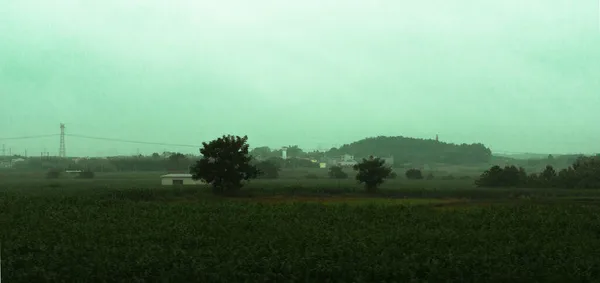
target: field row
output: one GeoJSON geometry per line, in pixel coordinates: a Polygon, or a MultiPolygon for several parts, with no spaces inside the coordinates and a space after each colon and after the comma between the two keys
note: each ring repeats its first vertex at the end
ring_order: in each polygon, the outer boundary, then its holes
{"type": "Polygon", "coordinates": [[[526,205],[506,207],[484,207],[465,210],[434,210],[425,206],[387,205],[368,204],[362,205],[280,204],[243,203],[234,201],[182,203],[135,202],[123,200],[94,200],[90,198],[68,198],[56,200],[18,198],[2,202],[2,243],[3,275],[13,282],[86,281],[112,281],[116,278],[130,282],[159,279],[171,282],[242,282],[246,281],[377,282],[399,278],[445,282],[450,278],[463,282],[504,281],[515,277],[527,281],[550,279],[566,282],[581,282],[598,277],[600,270],[595,251],[600,248],[600,220],[595,207],[563,205],[526,205]]]}

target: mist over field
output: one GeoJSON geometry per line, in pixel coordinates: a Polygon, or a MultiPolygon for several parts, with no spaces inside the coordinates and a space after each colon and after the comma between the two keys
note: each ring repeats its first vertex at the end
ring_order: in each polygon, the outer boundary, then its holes
{"type": "Polygon", "coordinates": [[[191,0],[0,0],[0,229],[2,280],[16,282],[305,282],[597,282],[600,274],[600,142],[600,22],[598,0],[433,0],[411,1],[395,0],[213,1],[191,0]]]}
{"type": "MultiPolygon", "coordinates": [[[[597,153],[600,135],[595,122],[600,120],[600,37],[596,1],[550,1],[341,1],[311,0],[294,3],[285,1],[149,1],[3,0],[0,5],[0,138],[56,134],[60,123],[66,123],[68,133],[95,137],[194,145],[225,134],[248,135],[252,146],[280,147],[294,143],[307,150],[325,149],[377,135],[434,138],[437,133],[443,141],[457,143],[483,143],[494,151],[550,153],[597,153]]],[[[199,148],[136,144],[70,137],[66,138],[69,156],[149,154],[167,149],[196,154],[199,148]]],[[[58,152],[58,137],[0,141],[16,153],[58,152]]]]}

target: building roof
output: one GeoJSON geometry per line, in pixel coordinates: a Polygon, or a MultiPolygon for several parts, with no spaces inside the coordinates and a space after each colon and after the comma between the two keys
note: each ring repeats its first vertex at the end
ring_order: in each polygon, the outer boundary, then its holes
{"type": "Polygon", "coordinates": [[[165,174],[167,175],[162,175],[161,178],[192,178],[192,174],[165,174]]]}

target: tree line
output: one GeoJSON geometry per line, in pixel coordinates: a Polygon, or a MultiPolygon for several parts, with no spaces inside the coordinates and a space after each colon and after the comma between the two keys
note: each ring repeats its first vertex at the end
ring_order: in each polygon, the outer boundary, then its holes
{"type": "MultiPolygon", "coordinates": [[[[279,166],[269,160],[254,162],[248,150],[247,136],[242,137],[229,135],[219,138],[208,143],[203,143],[203,148],[200,150],[203,156],[189,169],[194,179],[204,181],[212,185],[215,192],[219,193],[234,192],[243,186],[244,182],[260,177],[277,178],[279,166]]],[[[484,172],[474,183],[480,187],[552,187],[575,188],[600,188],[600,155],[592,157],[579,156],[572,165],[557,172],[551,165],[547,165],[544,171],[540,173],[527,174],[524,168],[512,165],[503,168],[497,165],[484,172]]],[[[352,167],[356,172],[356,180],[364,185],[367,192],[375,192],[380,185],[387,179],[395,177],[391,167],[386,166],[384,160],[370,156],[352,167]]],[[[329,177],[334,178],[347,178],[348,174],[339,167],[334,166],[329,169],[329,177]]],[[[406,177],[410,179],[423,179],[422,173],[416,169],[411,169],[406,172],[406,177]]]]}
{"type": "Polygon", "coordinates": [[[200,157],[195,156],[185,155],[181,153],[173,152],[174,153],[160,154],[156,153],[150,156],[139,155],[135,156],[110,157],[104,158],[80,158],[76,159],[70,158],[46,157],[32,157],[28,158],[24,161],[13,164],[13,168],[17,170],[25,170],[34,171],[54,169],[67,170],[82,170],[96,172],[127,172],[150,171],[187,171],[190,165],[200,157]]]}
{"type": "Polygon", "coordinates": [[[545,169],[539,173],[532,173],[528,174],[524,168],[513,165],[502,167],[496,165],[485,171],[476,181],[476,185],[480,187],[516,187],[539,188],[600,188],[600,155],[594,156],[578,156],[571,166],[558,171],[551,165],[546,165],[545,169]]]}

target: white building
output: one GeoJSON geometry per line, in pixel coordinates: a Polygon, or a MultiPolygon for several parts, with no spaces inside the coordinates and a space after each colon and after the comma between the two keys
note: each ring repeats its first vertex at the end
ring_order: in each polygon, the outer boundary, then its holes
{"type": "Polygon", "coordinates": [[[190,174],[169,174],[161,176],[161,184],[166,186],[179,185],[199,185],[204,184],[206,183],[200,180],[193,180],[192,175],[190,174]]]}

